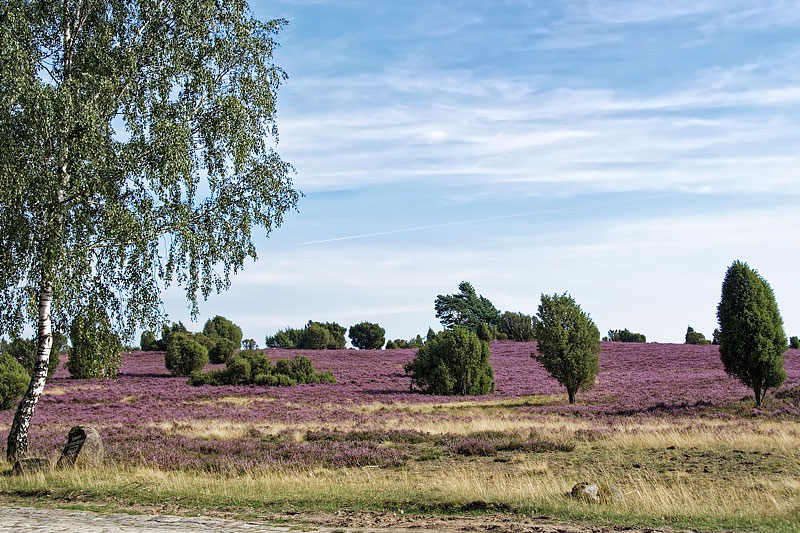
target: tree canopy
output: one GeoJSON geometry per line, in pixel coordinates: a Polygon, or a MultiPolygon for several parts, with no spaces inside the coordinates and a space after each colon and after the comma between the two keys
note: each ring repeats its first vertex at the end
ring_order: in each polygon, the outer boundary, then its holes
{"type": "Polygon", "coordinates": [[[450,295],[438,295],[435,301],[436,318],[447,328],[452,328],[460,326],[476,331],[481,323],[493,326],[498,326],[501,318],[500,312],[494,306],[491,301],[481,295],[477,294],[473,286],[468,281],[462,281],[459,285],[459,293],[450,295]]]}
{"type": "Polygon", "coordinates": [[[365,321],[350,327],[348,334],[352,344],[355,348],[372,350],[381,349],[385,343],[385,329],[378,324],[365,321]]]}
{"type": "Polygon", "coordinates": [[[600,349],[600,335],[598,329],[587,313],[583,312],[572,297],[565,293],[550,296],[542,294],[535,322],[535,334],[538,351],[530,355],[542,364],[551,375],[566,387],[570,404],[575,403],[575,396],[578,389],[586,390],[594,386],[595,377],[599,370],[598,354],[600,349]]]}
{"type": "Polygon", "coordinates": [[[718,308],[720,357],[727,373],[736,377],[754,391],[756,406],[760,406],[763,398],[769,389],[779,387],[787,377],[783,367],[783,355],[788,346],[781,316],[771,287],[759,274],[745,263],[736,260],[728,269],[722,285],[721,299],[718,308]]]}
{"type": "MultiPolygon", "coordinates": [[[[287,76],[272,61],[276,34],[286,21],[257,21],[244,0],[180,2],[164,0],[108,0],[64,2],[9,0],[0,7],[0,240],[0,328],[14,335],[27,323],[38,328],[38,365],[47,367],[53,323],[63,332],[82,309],[105,308],[114,329],[126,338],[141,324],[155,325],[161,314],[160,291],[170,283],[182,286],[195,314],[199,298],[226,287],[248,257],[256,259],[251,230],[257,225],[268,233],[282,223],[284,212],[295,207],[300,194],[292,188],[291,167],[273,150],[278,137],[275,120],[277,90],[287,76]]],[[[37,371],[14,419],[7,449],[9,460],[26,451],[28,423],[46,378],[37,371]]]]}

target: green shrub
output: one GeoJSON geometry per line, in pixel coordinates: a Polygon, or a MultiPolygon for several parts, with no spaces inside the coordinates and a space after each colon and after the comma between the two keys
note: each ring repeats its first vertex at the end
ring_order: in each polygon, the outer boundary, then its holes
{"type": "Polygon", "coordinates": [[[211,385],[218,386],[227,384],[227,376],[226,369],[219,369],[206,372],[200,371],[200,370],[192,372],[189,376],[189,384],[194,386],[207,385],[211,385]]]}
{"type": "MultiPolygon", "coordinates": [[[[334,322],[330,322],[320,323],[322,322],[309,321],[306,326],[305,332],[301,338],[301,341],[298,347],[308,349],[344,349],[346,344],[345,335],[347,329],[334,322]],[[323,348],[315,348],[306,344],[307,334],[308,330],[317,327],[321,327],[327,330],[329,335],[327,345],[323,348]]],[[[314,338],[318,339],[319,334],[315,332],[314,338]]],[[[317,345],[319,344],[317,340],[317,345]]]]}
{"type": "Polygon", "coordinates": [[[411,378],[411,388],[417,387],[422,392],[445,395],[478,395],[487,394],[494,391],[494,377],[493,370],[489,362],[489,346],[487,342],[480,340],[476,334],[467,328],[457,326],[453,329],[436,334],[429,332],[428,339],[418,351],[414,359],[404,367],[406,372],[411,378]]]}
{"type": "Polygon", "coordinates": [[[226,318],[221,316],[217,316],[207,321],[204,326],[203,333],[210,337],[217,337],[226,339],[234,343],[234,349],[238,348],[241,344],[242,340],[242,333],[241,328],[226,318]]]}
{"type": "Polygon", "coordinates": [[[347,329],[336,323],[309,321],[304,328],[298,329],[289,327],[279,331],[273,336],[265,337],[266,348],[284,348],[289,349],[298,348],[319,350],[320,349],[344,349],[346,344],[345,335],[347,329]],[[327,334],[320,332],[326,330],[327,334]]]}
{"type": "Polygon", "coordinates": [[[80,315],[76,316],[71,325],[70,334],[72,345],[68,361],[66,365],[71,377],[79,379],[96,378],[116,379],[121,364],[120,353],[122,349],[122,345],[118,336],[111,331],[110,321],[104,310],[90,309],[80,315]]]}
{"type": "Polygon", "coordinates": [[[496,338],[497,331],[496,328],[485,323],[480,323],[477,328],[476,333],[479,339],[486,342],[490,342],[496,338]]]}
{"type": "Polygon", "coordinates": [[[261,386],[293,386],[297,384],[297,381],[284,374],[260,374],[255,377],[254,384],[261,386]]]}
{"type": "Polygon", "coordinates": [[[267,336],[265,340],[265,344],[267,348],[278,348],[293,349],[299,347],[304,330],[286,327],[288,328],[279,331],[273,336],[267,336]]]}
{"type": "Polygon", "coordinates": [[[226,338],[220,337],[211,337],[205,336],[213,341],[213,345],[208,350],[209,358],[212,363],[217,364],[225,363],[230,360],[233,356],[237,346],[234,342],[226,338]]]}
{"type": "Polygon", "coordinates": [[[598,355],[600,348],[600,332],[587,313],[583,312],[572,297],[565,293],[550,296],[542,294],[535,325],[538,353],[531,353],[532,357],[542,364],[549,374],[567,388],[569,403],[574,404],[577,390],[587,390],[594,386],[596,375],[599,369],[598,355]]]}
{"type": "Polygon", "coordinates": [[[533,320],[531,316],[521,313],[505,312],[501,317],[498,329],[499,333],[505,335],[507,339],[519,342],[528,342],[534,340],[533,325],[533,320]]]}
{"type": "Polygon", "coordinates": [[[249,350],[256,350],[258,347],[256,341],[253,339],[244,339],[241,344],[242,348],[242,349],[249,350]]]}
{"type": "Polygon", "coordinates": [[[420,334],[414,338],[409,340],[399,339],[391,340],[387,342],[386,349],[399,349],[420,348],[424,343],[423,339],[420,334]]]}
{"type": "Polygon", "coordinates": [[[797,336],[791,336],[789,340],[789,347],[793,349],[800,349],[800,338],[797,336]]]}
{"type": "Polygon", "coordinates": [[[368,349],[373,350],[382,348],[385,342],[385,329],[375,323],[365,322],[351,326],[349,330],[349,336],[353,346],[360,349],[368,349]]]}
{"type": "Polygon", "coordinates": [[[316,323],[309,325],[304,331],[301,341],[300,347],[312,350],[322,350],[327,349],[331,343],[331,336],[329,330],[321,325],[316,323]]]}
{"type": "Polygon", "coordinates": [[[0,410],[6,410],[15,407],[29,385],[31,378],[25,368],[17,361],[12,357],[8,355],[0,355],[0,410]]]}
{"type": "Polygon", "coordinates": [[[258,350],[242,350],[237,354],[237,358],[241,358],[247,360],[251,368],[252,376],[255,376],[261,374],[269,374],[273,371],[273,366],[271,361],[265,352],[258,350]]]}
{"type": "Polygon", "coordinates": [[[237,357],[230,360],[226,363],[226,383],[232,385],[243,385],[251,382],[251,367],[249,362],[247,359],[237,357]]]}
{"type": "Polygon", "coordinates": [[[159,350],[159,345],[157,340],[153,331],[146,330],[142,332],[140,339],[140,347],[142,351],[154,351],[159,350]]]}
{"type": "Polygon", "coordinates": [[[179,321],[179,322],[170,324],[171,326],[162,325],[162,336],[157,345],[159,351],[166,350],[170,342],[172,335],[176,333],[189,333],[187,329],[183,323],[179,321]]]}
{"type": "MultiPolygon", "coordinates": [[[[14,338],[8,345],[5,353],[10,356],[23,366],[23,367],[32,378],[38,358],[38,344],[36,339],[32,339],[14,338]]],[[[65,340],[65,336],[54,333],[53,338],[54,342],[49,356],[47,378],[48,379],[55,373],[60,363],[59,351],[57,341],[61,340],[56,337],[59,336],[65,340]]],[[[63,340],[61,346],[65,344],[63,340]]]]}
{"type": "Polygon", "coordinates": [[[211,337],[206,335],[202,333],[190,333],[193,339],[204,347],[209,352],[209,356],[210,362],[216,362],[212,359],[211,352],[216,345],[218,339],[219,341],[219,337],[211,337]]]}
{"type": "Polygon", "coordinates": [[[209,361],[207,349],[195,340],[190,333],[186,333],[177,332],[171,334],[170,341],[165,354],[165,364],[167,369],[175,376],[188,376],[193,372],[202,370],[209,361]]]}
{"type": "Polygon", "coordinates": [[[640,333],[634,333],[626,329],[620,330],[609,330],[607,339],[614,342],[637,343],[646,343],[646,336],[640,333]]]}
{"type": "Polygon", "coordinates": [[[312,361],[308,358],[302,355],[298,355],[290,359],[281,359],[276,362],[275,367],[275,373],[287,375],[299,383],[316,383],[316,373],[314,369],[312,361]]]}
{"type": "Polygon", "coordinates": [[[708,345],[712,343],[705,338],[704,334],[697,332],[689,325],[685,336],[685,344],[698,345],[708,345]]]}
{"type": "Polygon", "coordinates": [[[279,359],[274,367],[266,354],[259,351],[241,351],[237,356],[227,361],[225,369],[212,371],[204,373],[197,371],[190,374],[188,383],[195,386],[204,385],[241,385],[252,384],[264,386],[291,386],[297,384],[330,383],[337,383],[331,372],[316,372],[310,359],[300,355],[290,359],[279,359]]]}

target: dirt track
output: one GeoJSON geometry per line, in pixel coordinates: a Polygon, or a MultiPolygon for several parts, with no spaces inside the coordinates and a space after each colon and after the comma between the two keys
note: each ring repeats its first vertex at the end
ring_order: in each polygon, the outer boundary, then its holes
{"type": "Polygon", "coordinates": [[[111,514],[55,509],[41,509],[15,506],[11,507],[0,507],[0,531],[29,532],[72,532],[93,533],[120,532],[124,533],[145,532],[183,533],[201,530],[214,533],[221,532],[251,532],[280,533],[292,531],[325,532],[341,531],[426,533],[435,532],[451,533],[470,531],[549,533],[605,533],[625,531],[629,533],[675,533],[675,529],[651,528],[585,527],[543,523],[535,518],[528,519],[495,515],[488,515],[472,517],[425,517],[386,513],[351,513],[301,516],[297,515],[271,516],[261,520],[244,521],[205,517],[183,517],[164,515],[130,514],[111,514]]]}

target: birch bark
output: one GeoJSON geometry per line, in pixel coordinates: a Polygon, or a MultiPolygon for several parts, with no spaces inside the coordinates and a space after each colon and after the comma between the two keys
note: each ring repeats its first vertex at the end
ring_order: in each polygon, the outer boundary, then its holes
{"type": "Polygon", "coordinates": [[[30,384],[16,412],[7,441],[7,458],[10,463],[14,463],[17,459],[26,456],[28,449],[28,431],[35,408],[43,391],[47,377],[49,359],[53,344],[51,311],[52,297],[52,282],[46,280],[39,292],[38,299],[38,345],[37,360],[30,384]]]}

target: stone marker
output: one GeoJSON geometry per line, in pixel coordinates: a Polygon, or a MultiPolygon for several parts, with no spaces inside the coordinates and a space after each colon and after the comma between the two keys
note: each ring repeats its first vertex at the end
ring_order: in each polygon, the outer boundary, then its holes
{"type": "Polygon", "coordinates": [[[606,503],[620,501],[622,497],[621,491],[617,488],[604,483],[596,483],[580,482],[573,487],[570,493],[571,497],[594,503],[606,503]]]}
{"type": "Polygon", "coordinates": [[[37,472],[49,471],[52,466],[51,462],[45,458],[23,458],[17,460],[14,464],[10,475],[18,475],[29,474],[37,472]]]}
{"type": "Polygon", "coordinates": [[[103,459],[104,451],[100,435],[96,429],[88,426],[75,426],[69,430],[66,444],[57,463],[58,468],[76,465],[80,466],[89,465],[95,465],[101,463],[103,459]]]}

